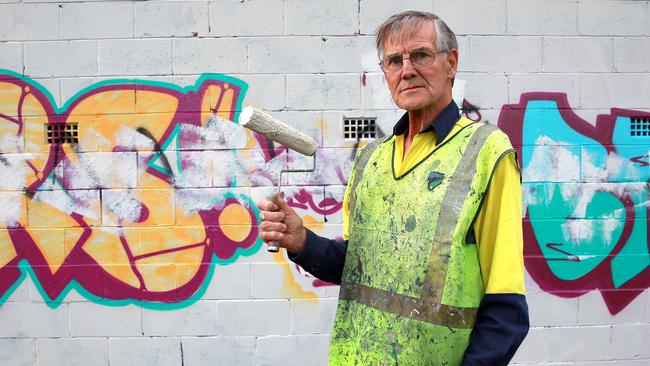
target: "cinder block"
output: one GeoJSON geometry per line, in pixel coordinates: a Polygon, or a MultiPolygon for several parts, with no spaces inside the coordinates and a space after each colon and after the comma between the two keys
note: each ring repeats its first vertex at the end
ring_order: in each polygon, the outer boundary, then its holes
{"type": "Polygon", "coordinates": [[[331,332],[334,320],[338,299],[291,299],[291,319],[292,329],[291,334],[301,335],[322,334],[327,334],[331,332]]]}
{"type": "Polygon", "coordinates": [[[601,326],[597,327],[572,327],[548,328],[544,337],[544,361],[568,361],[572,362],[583,361],[603,361],[612,359],[611,352],[611,331],[610,326],[601,326]]]}
{"type": "Polygon", "coordinates": [[[60,95],[60,79],[45,78],[47,79],[39,78],[31,78],[35,83],[40,84],[40,88],[48,91],[51,95],[54,102],[59,107],[63,105],[60,95]]]}
{"type": "Polygon", "coordinates": [[[581,152],[579,146],[563,146],[559,145],[548,145],[526,146],[522,147],[522,155],[530,157],[530,162],[522,170],[522,178],[523,182],[579,182],[581,177],[581,152]],[[553,156],[553,159],[549,159],[548,156],[553,156]],[[558,169],[559,165],[563,169],[558,169]]]}
{"type": "Polygon", "coordinates": [[[173,65],[175,74],[192,74],[198,71],[206,72],[227,73],[248,72],[247,56],[248,50],[248,41],[240,38],[226,39],[202,39],[178,39],[174,40],[173,65]]]}
{"type": "Polygon", "coordinates": [[[36,356],[35,339],[13,339],[0,339],[0,357],[6,365],[23,366],[30,366],[36,364],[36,356]]]}
{"type": "Polygon", "coordinates": [[[212,187],[212,171],[211,156],[212,152],[206,151],[182,151],[178,153],[181,161],[182,169],[180,176],[175,177],[174,183],[176,187],[212,187]]]}
{"type": "Polygon", "coordinates": [[[508,82],[507,75],[503,74],[481,73],[464,73],[457,74],[457,78],[466,81],[465,88],[465,98],[471,103],[483,109],[500,109],[503,105],[508,103],[508,82]]]}
{"type": "MultiPolygon", "coordinates": [[[[294,298],[320,297],[327,297],[326,290],[324,287],[317,288],[312,285],[315,278],[307,273],[295,264],[289,261],[285,257],[281,263],[254,263],[251,265],[252,279],[252,294],[253,298],[285,298],[289,299],[294,298]],[[293,287],[288,284],[293,283],[298,285],[298,287],[293,287]]],[[[283,254],[287,253],[283,251],[283,254]]]]}
{"type": "Polygon", "coordinates": [[[220,151],[213,158],[213,184],[218,187],[227,186],[231,186],[233,182],[239,187],[276,186],[279,178],[279,172],[287,167],[287,156],[285,152],[274,156],[268,149],[261,150],[257,149],[255,150],[241,150],[224,152],[220,151]]]}
{"type": "Polygon", "coordinates": [[[317,153],[318,158],[318,168],[312,173],[295,173],[289,176],[289,184],[294,185],[336,185],[347,184],[352,165],[355,155],[355,149],[349,148],[329,148],[325,149],[319,149],[317,153]]]}
{"type": "Polygon", "coordinates": [[[145,2],[135,3],[135,37],[179,37],[202,36],[207,35],[209,30],[208,19],[208,1],[190,1],[186,2],[145,2]]]}
{"type": "Polygon", "coordinates": [[[52,77],[91,76],[96,74],[98,69],[97,56],[97,41],[58,41],[56,42],[40,42],[26,43],[24,46],[25,75],[32,77],[52,77]]]}
{"type": "Polygon", "coordinates": [[[11,70],[18,73],[22,73],[23,69],[23,63],[22,44],[17,42],[7,42],[5,43],[0,43],[0,64],[2,68],[11,70]]]}
{"type": "Polygon", "coordinates": [[[542,46],[541,38],[537,37],[495,37],[488,36],[484,37],[473,37],[471,43],[471,61],[473,71],[512,72],[537,72],[542,70],[542,46]],[[506,54],[510,55],[507,58],[502,56],[506,54]]]}
{"type": "Polygon", "coordinates": [[[327,365],[327,356],[329,348],[329,335],[310,335],[308,336],[290,336],[284,337],[272,336],[262,337],[257,339],[256,355],[256,364],[263,365],[279,365],[284,363],[288,360],[297,365],[327,365]]]}
{"type": "Polygon", "coordinates": [[[612,358],[620,359],[639,358],[650,358],[650,350],[647,346],[647,340],[650,339],[650,324],[644,324],[616,325],[612,326],[612,358]]]}
{"type": "Polygon", "coordinates": [[[610,73],[602,74],[586,73],[580,75],[580,107],[585,109],[598,108],[609,108],[613,107],[635,109],[647,108],[647,101],[650,100],[650,76],[646,74],[636,73],[610,73]]]}
{"type": "Polygon", "coordinates": [[[466,34],[486,34],[493,35],[504,34],[506,31],[506,0],[462,0],[453,2],[443,1],[434,1],[434,12],[445,21],[454,33],[463,35],[466,34]]]}
{"type": "Polygon", "coordinates": [[[509,75],[508,91],[510,103],[518,103],[522,94],[528,92],[561,92],[566,93],[570,106],[578,107],[580,103],[579,77],[578,73],[520,73],[509,75]]]}
{"type": "Polygon", "coordinates": [[[249,86],[245,98],[244,105],[252,105],[265,110],[283,110],[286,106],[286,79],[284,75],[278,74],[261,74],[259,75],[249,74],[243,75],[232,75],[246,82],[249,86]]]}
{"type": "Polygon", "coordinates": [[[83,2],[79,3],[60,4],[61,12],[61,39],[121,38],[131,38],[133,35],[134,19],[133,4],[122,2],[90,3],[83,2]]]}
{"type": "Polygon", "coordinates": [[[262,37],[258,38],[252,38],[249,42],[249,68],[251,72],[260,73],[317,73],[322,71],[324,39],[320,37],[262,37]]]}
{"type": "Polygon", "coordinates": [[[418,10],[431,12],[434,8],[432,0],[405,0],[401,1],[383,0],[363,0],[359,1],[360,33],[364,35],[370,35],[374,33],[378,26],[384,22],[390,16],[399,12],[407,10],[418,10]]]}
{"type": "Polygon", "coordinates": [[[205,299],[247,299],[251,297],[251,282],[250,263],[239,263],[239,261],[235,263],[224,265],[215,264],[214,269],[214,273],[209,285],[202,298],[205,299]]]}
{"type": "Polygon", "coordinates": [[[104,365],[108,363],[108,343],[107,339],[97,338],[56,338],[52,339],[44,338],[39,338],[36,342],[38,365],[48,366],[50,365],[54,366],[67,365],[73,366],[98,365],[104,365]]]}
{"type": "Polygon", "coordinates": [[[579,311],[577,320],[579,325],[622,325],[642,322],[643,318],[643,314],[647,306],[647,297],[642,294],[637,297],[620,312],[616,314],[611,314],[607,308],[604,300],[600,293],[595,290],[584,295],[579,298],[579,311]]]}
{"type": "Polygon", "coordinates": [[[578,320],[579,302],[578,298],[564,298],[546,293],[529,293],[526,297],[528,303],[530,323],[533,327],[540,326],[572,326],[578,324],[578,320]]]}
{"type": "Polygon", "coordinates": [[[537,364],[541,363],[544,358],[544,347],[543,349],[545,334],[548,330],[545,328],[530,328],[526,337],[518,349],[512,360],[513,364],[521,363],[524,364],[528,363],[537,364]]]}
{"type": "Polygon", "coordinates": [[[24,225],[27,221],[27,203],[25,193],[18,191],[0,191],[0,205],[3,209],[0,213],[0,225],[8,228],[17,227],[20,225],[24,225]]]}
{"type": "Polygon", "coordinates": [[[472,37],[468,36],[457,36],[458,50],[458,63],[457,72],[472,72],[471,63],[471,41],[472,37]]]}
{"type": "Polygon", "coordinates": [[[86,336],[97,337],[120,336],[140,336],[142,333],[142,316],[140,307],[133,305],[118,307],[108,306],[104,303],[82,302],[70,303],[70,332],[73,337],[86,336]]]}
{"type": "Polygon", "coordinates": [[[202,335],[213,335],[217,333],[217,308],[215,302],[201,300],[186,307],[171,311],[164,311],[148,309],[142,309],[143,325],[143,334],[146,336],[168,336],[191,335],[201,336],[202,335]]]}
{"type": "Polygon", "coordinates": [[[183,364],[187,366],[219,365],[246,366],[250,366],[254,365],[255,348],[255,337],[188,337],[182,339],[183,351],[183,364]]]}
{"type": "Polygon", "coordinates": [[[62,164],[63,174],[68,180],[70,188],[75,189],[92,189],[100,187],[121,188],[133,188],[137,187],[137,156],[135,152],[113,152],[109,153],[83,153],[77,154],[79,165],[73,165],[68,160],[62,164]]]}
{"type": "Polygon", "coordinates": [[[352,163],[354,159],[355,153],[354,149],[326,148],[328,149],[319,149],[316,153],[319,158],[317,168],[314,172],[308,173],[294,173],[289,176],[289,185],[337,185],[346,184],[352,167],[352,163]]]}
{"type": "Polygon", "coordinates": [[[59,39],[59,8],[57,3],[49,3],[47,4],[0,4],[0,13],[3,17],[3,20],[0,24],[0,39],[8,41],[46,40],[59,39]]]}
{"type": "Polygon", "coordinates": [[[226,0],[220,0],[209,2],[210,28],[210,34],[217,36],[246,36],[279,35],[283,34],[284,28],[284,2],[281,0],[264,0],[252,2],[246,1],[242,2],[226,0]]]}
{"type": "Polygon", "coordinates": [[[253,301],[222,301],[218,302],[217,309],[219,316],[219,326],[221,335],[230,336],[255,336],[278,335],[288,335],[290,330],[290,308],[288,300],[257,300],[253,301]]]}
{"type": "Polygon", "coordinates": [[[251,266],[251,275],[252,297],[256,299],[261,298],[269,299],[288,298],[292,297],[287,289],[285,289],[285,276],[287,277],[291,276],[288,270],[288,263],[253,263],[251,266]]]}
{"type": "Polygon", "coordinates": [[[361,77],[357,74],[329,74],[327,75],[287,75],[287,108],[294,110],[348,109],[358,109],[360,106],[361,77]]]}
{"type": "Polygon", "coordinates": [[[617,72],[650,72],[650,58],[641,56],[638,50],[646,50],[650,49],[650,38],[644,37],[640,37],[636,38],[614,38],[613,41],[614,70],[617,72]]]}
{"type": "Polygon", "coordinates": [[[393,100],[384,76],[383,72],[378,72],[374,73],[366,73],[361,76],[361,108],[366,109],[395,109],[397,108],[393,100]]]}
{"type": "Polygon", "coordinates": [[[103,40],[99,41],[98,49],[99,69],[98,73],[101,75],[155,75],[168,74],[172,73],[172,40],[139,40],[103,40]]]}
{"type": "Polygon", "coordinates": [[[534,0],[509,2],[507,4],[507,33],[515,35],[575,35],[578,31],[577,15],[578,11],[578,3],[574,1],[550,0],[552,1],[534,0]]]}
{"type": "Polygon", "coordinates": [[[162,337],[141,337],[139,338],[113,338],[108,340],[109,352],[109,360],[111,365],[162,365],[176,366],[182,364],[182,356],[180,338],[162,337]]]}
{"type": "Polygon", "coordinates": [[[343,224],[343,220],[344,216],[343,213],[346,207],[343,207],[343,203],[346,190],[347,190],[347,186],[343,185],[334,185],[332,186],[326,186],[324,196],[324,208],[333,211],[326,214],[327,221],[326,222],[327,225],[336,225],[343,224]],[[341,205],[338,210],[334,211],[337,205],[341,205]]]}
{"type": "Polygon", "coordinates": [[[641,1],[580,1],[578,11],[578,21],[580,34],[587,35],[646,35],[650,33],[650,24],[647,20],[649,10],[647,2],[641,1]],[[605,16],[606,21],[603,21],[605,16]]]}
{"type": "Polygon", "coordinates": [[[543,40],[543,65],[544,71],[551,72],[608,72],[613,70],[612,55],[612,40],[608,38],[590,37],[545,37],[543,40]]]}
{"type": "Polygon", "coordinates": [[[100,190],[75,190],[65,191],[61,189],[56,190],[43,190],[37,192],[32,200],[27,200],[28,224],[32,227],[66,227],[71,226],[78,227],[80,224],[65,213],[76,213],[84,217],[84,221],[91,226],[95,224],[101,219],[100,190]],[[41,210],[44,208],[48,210],[41,210]]]}
{"type": "Polygon", "coordinates": [[[368,36],[351,36],[349,37],[326,37],[324,44],[324,55],[323,66],[324,72],[360,72],[365,71],[376,72],[380,72],[375,44],[375,38],[368,36]]]}
{"type": "Polygon", "coordinates": [[[358,3],[346,0],[327,0],[315,2],[307,2],[299,0],[287,0],[285,3],[285,33],[292,35],[350,35],[356,33],[359,25],[358,14],[358,3]]]}

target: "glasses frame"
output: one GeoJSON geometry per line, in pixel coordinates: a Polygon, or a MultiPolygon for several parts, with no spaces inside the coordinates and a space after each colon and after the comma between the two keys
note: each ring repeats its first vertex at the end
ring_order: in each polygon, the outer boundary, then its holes
{"type": "Polygon", "coordinates": [[[391,56],[386,56],[380,60],[378,64],[381,70],[386,74],[391,74],[396,73],[402,70],[404,63],[405,58],[411,60],[411,54],[415,52],[426,52],[432,56],[432,60],[430,64],[419,66],[411,62],[412,66],[417,69],[425,68],[431,66],[435,62],[437,54],[446,53],[449,51],[447,50],[441,50],[435,51],[431,50],[424,48],[426,49],[418,49],[401,54],[401,67],[394,71],[389,71],[384,68],[384,63],[388,58],[398,56],[397,54],[389,55],[391,56]]]}

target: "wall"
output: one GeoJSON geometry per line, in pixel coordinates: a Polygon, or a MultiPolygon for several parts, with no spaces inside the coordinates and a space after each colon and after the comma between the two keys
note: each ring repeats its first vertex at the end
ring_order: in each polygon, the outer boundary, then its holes
{"type": "Polygon", "coordinates": [[[342,117],[377,117],[380,134],[389,133],[400,112],[395,109],[378,66],[371,33],[386,16],[409,7],[439,13],[459,36],[460,70],[454,98],[481,107],[467,116],[500,125],[515,145],[522,165],[527,286],[532,328],[513,364],[649,365],[647,341],[650,336],[650,257],[648,253],[648,203],[650,127],[650,6],[648,1],[431,1],[336,0],[148,1],[0,1],[0,199],[0,360],[9,365],[167,364],[277,365],[286,363],[324,365],[338,288],[309,276],[282,254],[268,254],[257,237],[258,212],[253,202],[272,193],[282,169],[310,169],[312,162],[234,124],[242,105],[256,105],[314,137],[319,143],[315,172],[283,174],[284,193],[314,231],[332,237],[341,236],[343,194],[353,156],[364,141],[342,139],[342,117]],[[45,125],[77,127],[77,144],[48,144],[45,125]]]}

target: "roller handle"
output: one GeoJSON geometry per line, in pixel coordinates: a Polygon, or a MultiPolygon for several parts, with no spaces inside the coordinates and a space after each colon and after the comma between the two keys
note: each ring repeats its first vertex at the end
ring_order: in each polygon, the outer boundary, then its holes
{"type": "Polygon", "coordinates": [[[280,247],[278,241],[272,241],[268,243],[267,250],[269,252],[275,253],[279,252],[280,247]]]}

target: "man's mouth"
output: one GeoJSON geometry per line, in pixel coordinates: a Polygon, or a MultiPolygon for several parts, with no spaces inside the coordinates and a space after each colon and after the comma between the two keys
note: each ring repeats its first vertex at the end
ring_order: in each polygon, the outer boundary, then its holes
{"type": "Polygon", "coordinates": [[[423,87],[419,85],[412,85],[414,86],[409,86],[405,88],[402,89],[401,92],[412,90],[423,87]]]}

